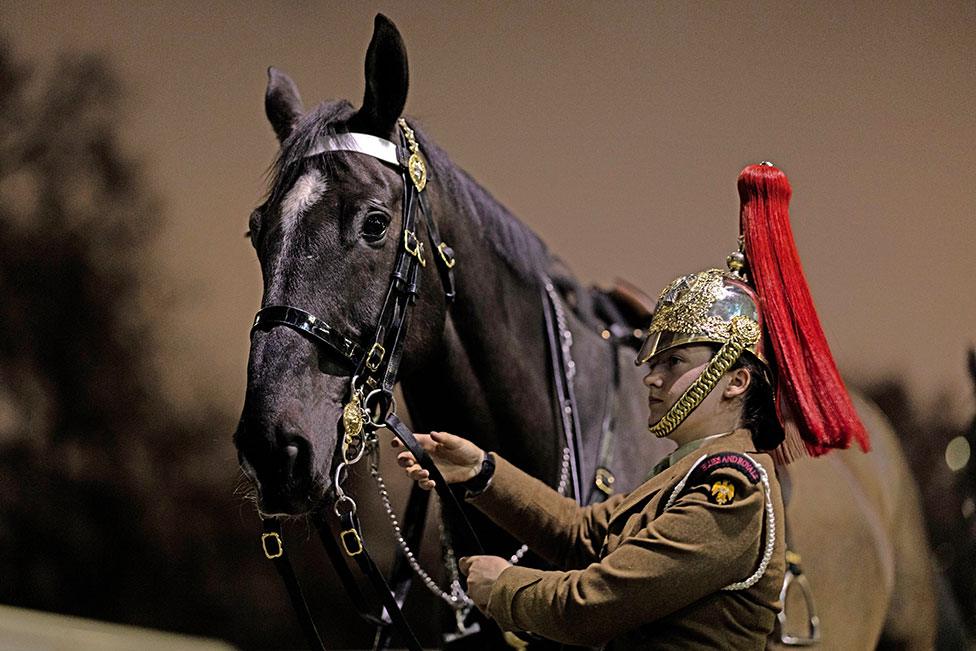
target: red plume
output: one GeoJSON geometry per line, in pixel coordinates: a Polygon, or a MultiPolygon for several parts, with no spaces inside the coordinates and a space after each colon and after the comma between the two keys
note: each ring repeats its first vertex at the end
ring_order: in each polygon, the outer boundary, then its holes
{"type": "Polygon", "coordinates": [[[817,315],[796,248],[789,219],[788,206],[792,191],[785,174],[769,164],[747,166],[737,179],[741,203],[740,222],[749,274],[761,301],[774,369],[777,375],[777,411],[787,436],[777,455],[788,462],[806,453],[817,457],[833,448],[848,448],[853,437],[865,452],[869,449],[868,435],[856,412],[835,364],[817,315]]]}

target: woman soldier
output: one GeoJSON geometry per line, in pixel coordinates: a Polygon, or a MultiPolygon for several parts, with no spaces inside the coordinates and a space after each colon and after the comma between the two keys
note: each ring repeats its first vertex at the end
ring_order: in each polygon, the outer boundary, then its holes
{"type": "MultiPolygon", "coordinates": [[[[449,483],[463,485],[469,502],[562,571],[548,571],[514,566],[498,556],[477,556],[460,559],[471,599],[505,631],[533,633],[562,643],[628,649],[699,647],[762,650],[776,618],[785,567],[782,500],[772,455],[786,462],[805,451],[815,455],[834,447],[847,447],[853,436],[866,446],[866,438],[830,356],[800,268],[788,222],[789,185],[781,171],[766,163],[745,168],[738,181],[742,199],[740,251],[729,257],[729,272],[713,269],[677,278],[662,293],[636,363],[648,365],[649,432],[675,440],[677,449],[654,467],[645,483],[629,494],[583,508],[491,453],[456,435],[437,432],[417,437],[449,483]]],[[[408,451],[402,451],[397,461],[423,489],[433,488],[433,482],[408,451]]]]}

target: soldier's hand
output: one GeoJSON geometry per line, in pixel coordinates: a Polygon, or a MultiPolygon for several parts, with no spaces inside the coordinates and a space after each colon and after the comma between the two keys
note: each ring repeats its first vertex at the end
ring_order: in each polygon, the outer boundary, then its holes
{"type": "Polygon", "coordinates": [[[467,578],[467,593],[474,603],[482,612],[486,612],[492,587],[502,571],[511,565],[507,560],[496,556],[473,556],[469,557],[462,557],[459,561],[459,569],[467,578]]]}
{"type": "MultiPolygon", "coordinates": [[[[458,483],[471,479],[480,471],[485,452],[473,443],[459,436],[444,432],[432,432],[428,435],[418,433],[415,436],[419,444],[431,457],[448,484],[458,483]]],[[[405,469],[406,474],[422,488],[428,490],[434,489],[435,482],[429,478],[429,472],[422,468],[410,451],[404,450],[397,455],[397,463],[405,469]]],[[[394,438],[392,444],[394,448],[403,448],[402,442],[394,438]]]]}

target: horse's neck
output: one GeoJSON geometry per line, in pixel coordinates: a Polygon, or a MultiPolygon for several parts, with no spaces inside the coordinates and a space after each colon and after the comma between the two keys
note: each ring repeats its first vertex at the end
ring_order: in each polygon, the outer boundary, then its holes
{"type": "MultiPolygon", "coordinates": [[[[461,434],[489,449],[496,450],[527,471],[553,482],[557,474],[557,461],[560,456],[562,425],[556,416],[543,311],[542,264],[538,276],[516,269],[499,252],[501,243],[488,241],[488,230],[475,226],[497,218],[508,218],[502,207],[476,186],[468,191],[482,193],[475,198],[442,195],[433,212],[456,255],[457,301],[450,307],[438,350],[414,373],[416,380],[405,378],[403,388],[417,429],[445,429],[461,434]]],[[[573,356],[584,361],[585,382],[577,382],[577,398],[585,432],[594,420],[601,420],[612,371],[608,347],[569,314],[568,323],[574,335],[573,356]]]]}

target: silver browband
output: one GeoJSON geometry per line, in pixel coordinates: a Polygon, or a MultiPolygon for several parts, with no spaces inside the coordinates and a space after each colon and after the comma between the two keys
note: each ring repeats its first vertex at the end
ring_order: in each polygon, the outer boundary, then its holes
{"type": "Polygon", "coordinates": [[[310,157],[332,151],[351,151],[369,155],[398,167],[403,165],[399,156],[400,148],[391,141],[371,135],[362,133],[340,133],[319,138],[315,146],[311,148],[305,157],[310,157]]]}

